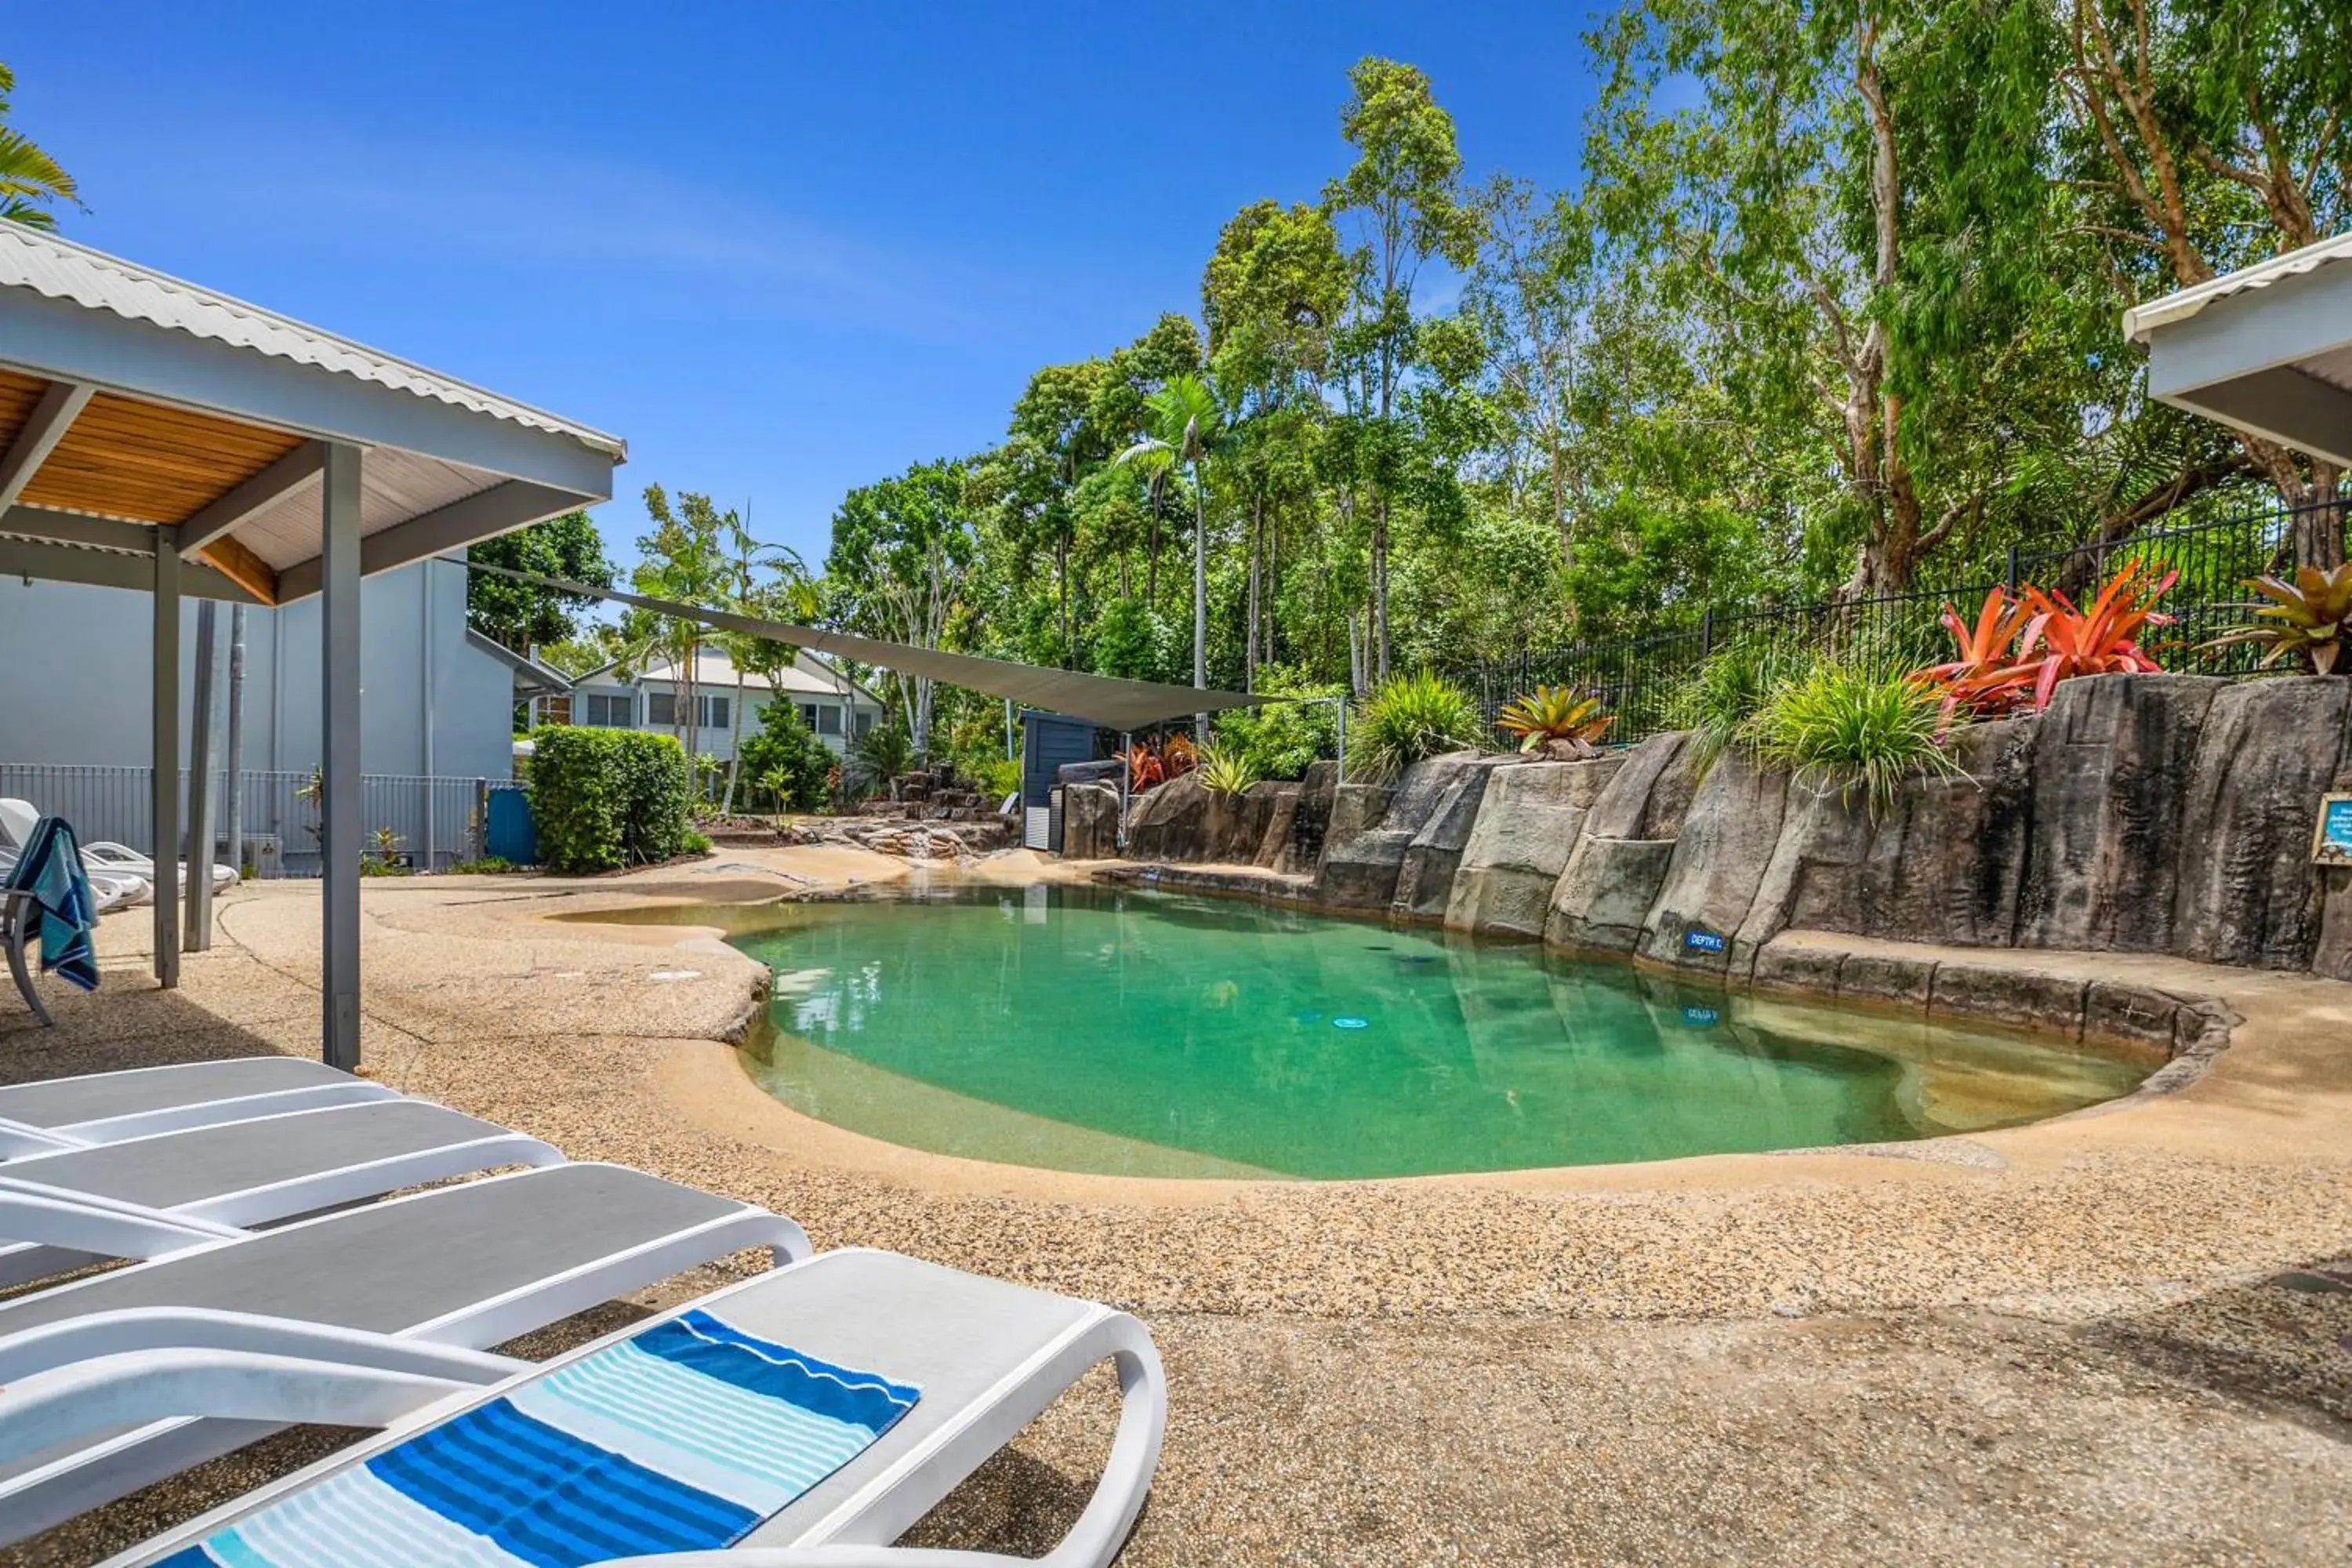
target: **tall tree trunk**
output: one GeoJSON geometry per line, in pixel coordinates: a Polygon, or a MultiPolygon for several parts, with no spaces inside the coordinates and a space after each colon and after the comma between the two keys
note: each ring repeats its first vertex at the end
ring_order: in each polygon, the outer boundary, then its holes
{"type": "Polygon", "coordinates": [[[1057,529],[1055,540],[1056,569],[1059,600],[1059,623],[1061,644],[1061,664],[1068,668],[1072,654],[1068,568],[1068,538],[1057,529]]]}
{"type": "Polygon", "coordinates": [[[1279,621],[1279,509],[1270,523],[1266,533],[1265,615],[1264,626],[1264,661],[1269,665],[1278,662],[1279,657],[1276,641],[1276,632],[1279,621]]]}
{"type": "Polygon", "coordinates": [[[1263,498],[1261,494],[1253,496],[1248,563],[1246,616],[1244,632],[1244,691],[1254,693],[1258,660],[1258,634],[1260,609],[1261,537],[1263,525],[1263,498]]]}
{"type": "MultiPolygon", "coordinates": [[[[1192,616],[1193,631],[1193,685],[1196,689],[1206,689],[1205,513],[1205,489],[1195,465],[1193,475],[1196,508],[1192,616]]],[[[1208,716],[1204,710],[1194,715],[1195,744],[1205,745],[1208,741],[1208,716]]]]}
{"type": "Polygon", "coordinates": [[[1147,551],[1147,583],[1144,601],[1147,608],[1157,613],[1157,574],[1160,547],[1160,506],[1159,499],[1155,496],[1150,500],[1149,507],[1150,521],[1147,551]]]}
{"type": "Polygon", "coordinates": [[[1386,493],[1379,491],[1376,496],[1372,561],[1373,574],[1371,612],[1374,623],[1372,636],[1375,656],[1375,679],[1384,682],[1390,676],[1391,646],[1389,610],[1389,512],[1386,493]]]}
{"type": "Polygon", "coordinates": [[[745,681],[743,672],[739,665],[730,713],[730,749],[721,814],[731,814],[736,792],[740,763],[745,681]]]}

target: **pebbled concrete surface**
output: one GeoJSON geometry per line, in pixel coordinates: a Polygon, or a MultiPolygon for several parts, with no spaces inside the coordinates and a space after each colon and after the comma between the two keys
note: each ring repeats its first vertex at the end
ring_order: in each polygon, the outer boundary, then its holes
{"type": "MultiPolygon", "coordinates": [[[[1171,1365],[1176,1413],[1153,1499],[1125,1564],[1664,1562],[2342,1563],[2352,1546],[2352,985],[2102,955],[2032,954],[2038,965],[2226,1000],[2245,1019],[2231,1049],[2189,1089],[2105,1113],[1973,1137],[1947,1158],[1887,1158],[1863,1150],[1350,1185],[1116,1181],[1004,1169],[898,1150],[800,1119],[750,1086],[727,1047],[763,978],[706,928],[552,924],[545,914],[665,900],[746,900],[905,872],[902,863],[841,850],[729,850],[712,862],[607,879],[437,879],[367,885],[367,1060],[387,1080],[552,1139],[576,1157],[615,1158],[791,1211],[822,1245],[881,1245],[1113,1301],[1147,1318],[1171,1365]]],[[[56,1032],[0,1005],[0,1076],[14,1080],[194,1057],[316,1048],[316,890],[281,883],[229,894],[214,952],[192,956],[177,994],[140,982],[145,910],[104,922],[105,989],[61,998],[56,1032]]],[[[1075,1514],[1108,1439],[1110,1393],[1098,1380],[1068,1398],[918,1529],[919,1542],[1035,1552],[1075,1514]]],[[[0,1563],[88,1563],[318,1450],[333,1434],[292,1433],[0,1554],[0,1563]]],[[[541,1352],[621,1321],[625,1303],[526,1345],[541,1352]]],[[[725,1266],[646,1295],[646,1307],[709,1288],[725,1266]]],[[[1032,875],[1021,856],[981,874],[1032,875]]]]}

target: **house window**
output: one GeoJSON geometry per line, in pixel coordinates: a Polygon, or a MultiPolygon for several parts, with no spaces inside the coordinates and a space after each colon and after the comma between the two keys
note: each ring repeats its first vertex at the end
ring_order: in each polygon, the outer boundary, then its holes
{"type": "Polygon", "coordinates": [[[876,716],[871,710],[859,710],[855,712],[853,721],[855,738],[863,738],[869,734],[874,727],[876,716]]]}
{"type": "Polygon", "coordinates": [[[824,705],[817,708],[817,731],[820,735],[839,736],[842,732],[841,708],[834,705],[824,705]]]}
{"type": "Polygon", "coordinates": [[[629,693],[584,693],[584,723],[593,727],[634,728],[634,696],[629,693]]]}
{"type": "Polygon", "coordinates": [[[676,700],[674,694],[666,692],[648,692],[647,697],[647,725],[654,728],[675,728],[677,723],[676,700]]]}
{"type": "Polygon", "coordinates": [[[818,710],[814,704],[802,703],[797,705],[797,711],[803,725],[814,732],[816,727],[818,710]]]}
{"type": "Polygon", "coordinates": [[[706,696],[698,698],[701,726],[705,729],[724,731],[730,728],[730,705],[732,698],[725,696],[706,696]]]}
{"type": "Polygon", "coordinates": [[[537,722],[551,725],[562,725],[571,723],[571,700],[568,696],[552,695],[541,699],[537,722]]]}

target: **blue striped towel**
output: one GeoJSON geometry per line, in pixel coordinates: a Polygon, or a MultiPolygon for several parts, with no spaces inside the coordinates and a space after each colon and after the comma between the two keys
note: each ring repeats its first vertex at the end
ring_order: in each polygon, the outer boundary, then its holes
{"type": "Polygon", "coordinates": [[[920,1390],[818,1360],[746,1333],[698,1308],[535,1379],[276,1501],[161,1561],[165,1568],[571,1568],[626,1556],[729,1547],[871,1445],[916,1405],[920,1390]]]}
{"type": "Polygon", "coordinates": [[[83,868],[78,842],[69,825],[58,817],[42,817],[36,822],[7,885],[12,889],[30,891],[37,912],[34,929],[41,949],[41,967],[85,992],[96,990],[100,981],[90,936],[97,918],[94,898],[83,868]]]}

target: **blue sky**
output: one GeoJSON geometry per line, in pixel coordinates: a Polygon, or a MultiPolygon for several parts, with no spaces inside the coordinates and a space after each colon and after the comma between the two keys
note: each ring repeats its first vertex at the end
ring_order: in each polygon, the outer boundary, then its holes
{"type": "Polygon", "coordinates": [[[1108,350],[1171,308],[1197,314],[1199,269],[1224,217],[1258,196],[1308,200],[1348,160],[1336,126],[1349,63],[1375,52],[1422,65],[1457,121],[1469,170],[1568,184],[1591,88],[1578,4],[1360,4],[1135,11],[1103,5],[807,7],[404,3],[389,6],[54,5],[16,19],[4,46],[19,79],[13,120],[75,172],[90,211],[64,223],[71,237],[320,324],[625,436],[632,457],[598,522],[619,560],[644,522],[637,494],[651,480],[751,506],[756,532],[822,557],[831,510],[845,489],[924,458],[988,445],[1032,368],[1108,350]]]}

